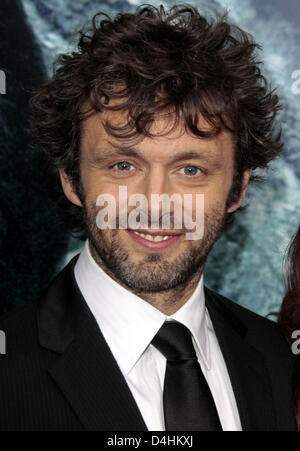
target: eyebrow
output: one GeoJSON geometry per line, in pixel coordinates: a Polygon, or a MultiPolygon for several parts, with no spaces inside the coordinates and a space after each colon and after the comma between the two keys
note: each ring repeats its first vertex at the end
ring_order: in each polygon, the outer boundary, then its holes
{"type": "MultiPolygon", "coordinates": [[[[93,156],[93,161],[95,162],[102,163],[111,159],[118,156],[124,156],[133,157],[144,160],[143,156],[137,149],[130,147],[130,148],[114,146],[112,149],[102,149],[98,154],[93,156]]],[[[202,150],[198,152],[194,151],[184,151],[177,154],[174,157],[170,162],[170,165],[179,161],[193,159],[200,159],[212,163],[214,160],[210,152],[206,150],[202,150]]]]}
{"type": "Polygon", "coordinates": [[[186,151],[176,154],[172,160],[172,163],[176,163],[176,162],[184,160],[199,159],[204,160],[210,162],[212,161],[212,157],[210,152],[202,150],[198,152],[194,151],[186,151]]]}
{"type": "Polygon", "coordinates": [[[96,156],[95,154],[95,159],[98,161],[104,161],[108,160],[117,156],[128,156],[138,158],[143,158],[141,154],[135,149],[134,148],[118,147],[114,147],[110,149],[99,149],[99,154],[98,152],[96,156]]]}

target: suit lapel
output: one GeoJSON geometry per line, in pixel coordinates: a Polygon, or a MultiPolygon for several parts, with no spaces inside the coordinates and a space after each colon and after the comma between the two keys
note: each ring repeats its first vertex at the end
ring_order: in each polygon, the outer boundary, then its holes
{"type": "Polygon", "coordinates": [[[234,314],[226,305],[226,300],[222,300],[217,294],[212,292],[206,288],[206,303],[225,361],[231,381],[237,404],[243,430],[248,431],[271,431],[277,430],[276,417],[268,370],[263,355],[247,342],[247,328],[234,314]]]}
{"type": "MultiPolygon", "coordinates": [[[[45,294],[40,300],[37,315],[40,345],[58,354],[56,364],[49,369],[49,375],[60,389],[86,430],[147,430],[146,426],[127,384],[105,340],[76,283],[73,272],[77,257],[75,257],[53,282],[45,294]]],[[[243,430],[277,430],[276,420],[269,380],[269,375],[263,355],[247,342],[247,328],[227,306],[220,296],[206,289],[206,304],[228,369],[240,416],[243,430]]]]}
{"type": "Polygon", "coordinates": [[[73,269],[77,258],[74,258],[70,263],[57,277],[45,295],[40,301],[38,313],[39,339],[42,346],[59,354],[58,358],[54,366],[49,369],[49,374],[68,401],[86,430],[147,430],[146,426],[128,386],[93,316],[87,306],[76,283],[73,273],[73,269]]]}

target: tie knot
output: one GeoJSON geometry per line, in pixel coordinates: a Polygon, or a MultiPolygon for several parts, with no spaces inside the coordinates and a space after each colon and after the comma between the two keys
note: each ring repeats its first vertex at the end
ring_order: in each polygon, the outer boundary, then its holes
{"type": "Polygon", "coordinates": [[[153,339],[152,343],[167,359],[171,361],[180,360],[188,360],[193,359],[197,360],[196,353],[192,342],[192,338],[189,329],[183,325],[177,322],[166,321],[158,332],[153,339]]]}

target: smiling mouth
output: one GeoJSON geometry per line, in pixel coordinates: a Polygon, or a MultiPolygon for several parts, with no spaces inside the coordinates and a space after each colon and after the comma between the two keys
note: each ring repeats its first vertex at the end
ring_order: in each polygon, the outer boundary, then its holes
{"type": "Polygon", "coordinates": [[[148,240],[152,242],[157,242],[164,241],[172,237],[171,235],[164,235],[166,236],[158,235],[154,235],[146,234],[134,231],[133,232],[134,234],[148,240]]]}
{"type": "Polygon", "coordinates": [[[183,234],[178,232],[170,231],[153,231],[143,230],[139,232],[135,230],[127,229],[127,231],[131,237],[143,246],[151,250],[157,250],[164,249],[168,247],[177,241],[183,234]]]}
{"type": "Polygon", "coordinates": [[[162,230],[164,231],[155,230],[147,231],[149,230],[144,230],[138,231],[130,229],[128,229],[128,231],[133,233],[136,235],[152,242],[156,242],[165,241],[171,238],[178,237],[183,234],[182,233],[171,231],[167,232],[169,231],[162,230]]]}

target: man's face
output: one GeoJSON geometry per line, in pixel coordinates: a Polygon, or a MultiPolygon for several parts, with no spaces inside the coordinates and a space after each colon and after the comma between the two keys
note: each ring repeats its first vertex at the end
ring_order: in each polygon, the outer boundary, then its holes
{"type": "MultiPolygon", "coordinates": [[[[232,187],[234,167],[234,153],[231,135],[223,130],[217,137],[210,139],[199,139],[179,127],[163,137],[145,138],[129,146],[128,142],[116,139],[107,134],[102,124],[103,114],[96,114],[86,120],[82,139],[80,176],[84,197],[81,202],[74,193],[69,194],[66,180],[62,177],[65,194],[75,203],[83,207],[92,254],[99,265],[107,268],[116,280],[137,292],[157,292],[171,289],[186,283],[198,273],[199,278],[207,256],[222,230],[227,213],[227,200],[232,187]],[[196,216],[196,194],[204,194],[204,234],[201,239],[187,240],[185,224],[179,229],[174,229],[174,210],[171,205],[171,224],[168,230],[162,229],[161,222],[159,229],[151,229],[150,218],[147,230],[143,230],[143,237],[128,229],[119,229],[117,216],[117,229],[100,230],[95,221],[100,208],[95,205],[99,195],[106,194],[114,196],[116,203],[116,212],[118,217],[119,186],[126,186],[128,199],[133,194],[142,194],[148,199],[148,215],[151,219],[151,195],[155,194],[180,195],[183,201],[185,194],[192,195],[193,220],[196,216]],[[155,242],[145,235],[158,234],[171,236],[162,240],[158,237],[155,242]]],[[[157,134],[166,129],[170,130],[170,120],[162,118],[155,122],[150,132],[157,134]]],[[[120,112],[106,112],[104,116],[114,124],[119,126],[125,122],[120,112]]],[[[128,207],[129,214],[134,207],[128,207]]],[[[229,210],[238,208],[238,204],[229,210]]],[[[202,128],[206,125],[203,121],[202,128]]]]}

